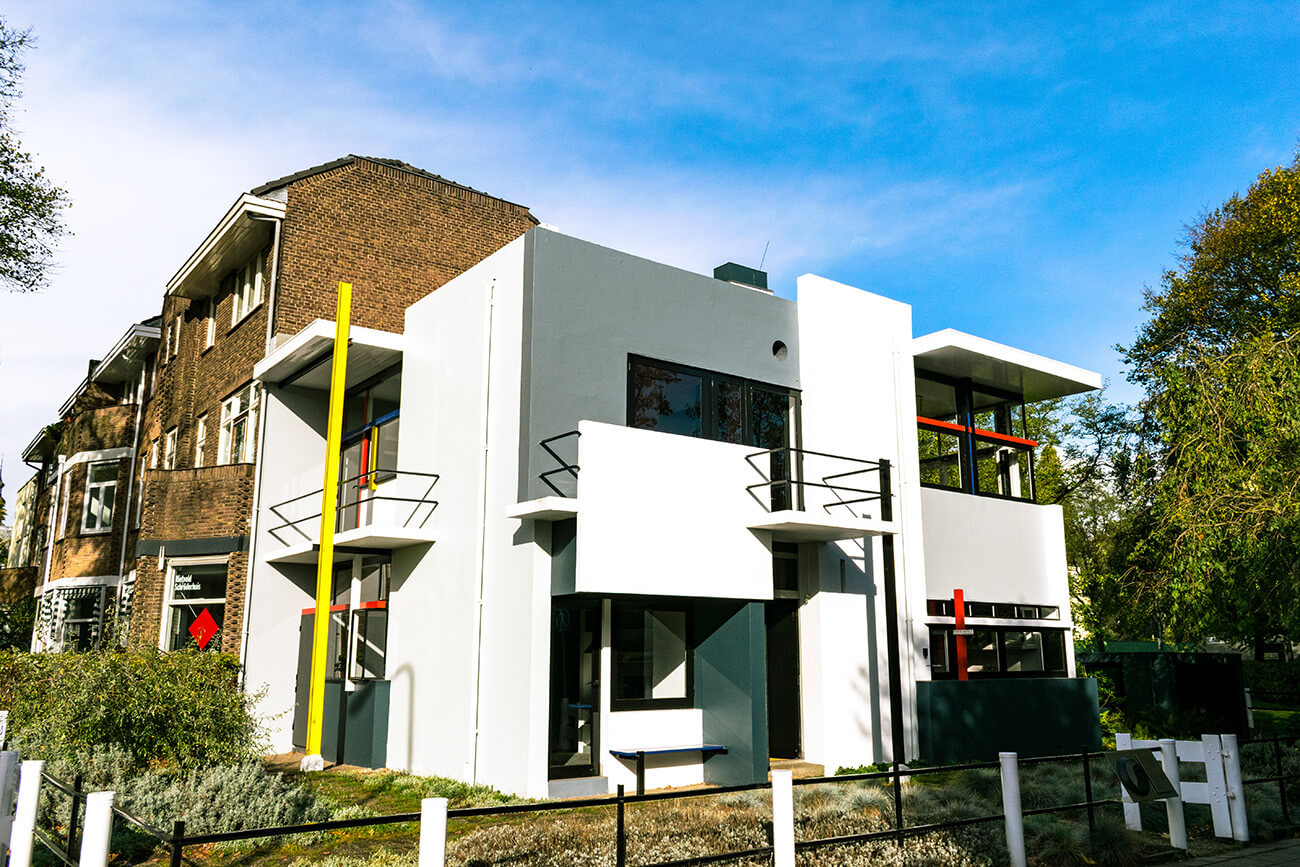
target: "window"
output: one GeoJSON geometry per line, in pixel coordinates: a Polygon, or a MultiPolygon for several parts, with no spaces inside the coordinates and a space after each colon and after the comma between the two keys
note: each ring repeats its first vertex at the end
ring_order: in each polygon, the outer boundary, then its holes
{"type": "Polygon", "coordinates": [[[219,447],[218,464],[245,463],[254,461],[254,455],[259,393],[259,384],[250,383],[223,402],[221,412],[221,426],[219,434],[219,447]]]}
{"type": "Polygon", "coordinates": [[[59,632],[61,652],[83,652],[93,650],[99,643],[104,605],[104,587],[82,587],[61,591],[60,596],[66,606],[59,632]]]}
{"type": "Polygon", "coordinates": [[[176,465],[177,435],[177,428],[173,427],[165,433],[162,458],[163,462],[162,468],[168,470],[174,469],[176,465]]]}
{"type": "MultiPolygon", "coordinates": [[[[333,578],[326,656],[328,666],[326,676],[329,680],[376,680],[385,678],[386,663],[387,613],[391,567],[387,555],[356,558],[336,567],[333,578]]],[[[314,609],[304,609],[304,615],[314,615],[314,609]]]]}
{"type": "Polygon", "coordinates": [[[149,469],[155,469],[158,467],[159,449],[159,444],[156,438],[151,444],[149,456],[149,469]]]}
{"type": "Polygon", "coordinates": [[[371,511],[364,504],[380,484],[395,478],[400,427],[401,368],[395,365],[373,378],[349,390],[344,399],[344,431],[340,461],[340,508],[338,516],[338,529],[351,529],[366,523],[371,511]]]}
{"type": "Polygon", "coordinates": [[[204,349],[212,347],[215,342],[215,313],[216,301],[215,296],[207,299],[204,305],[204,349]]]}
{"type": "MultiPolygon", "coordinates": [[[[963,604],[965,616],[972,617],[1030,620],[1060,620],[1060,610],[1058,606],[967,601],[963,604]]],[[[954,603],[952,599],[927,599],[927,615],[937,617],[954,617],[954,603]]]]}
{"type": "MultiPolygon", "coordinates": [[[[1066,655],[1067,630],[1061,629],[1027,629],[1023,627],[1005,627],[977,626],[965,637],[968,675],[973,679],[993,677],[1065,677],[1068,673],[1066,655]]],[[[936,680],[956,678],[956,642],[958,638],[951,626],[930,626],[931,677],[936,680]]]]}
{"type": "Polygon", "coordinates": [[[194,467],[198,468],[204,466],[204,451],[206,443],[208,414],[203,414],[198,418],[196,427],[195,444],[194,467]]]}
{"type": "Polygon", "coordinates": [[[773,563],[773,581],[774,591],[778,596],[791,595],[797,595],[799,587],[798,580],[798,545],[794,543],[774,541],[772,545],[773,563]]]}
{"type": "Polygon", "coordinates": [[[118,461],[93,463],[88,467],[82,530],[87,533],[105,533],[111,531],[115,495],[117,485],[118,461]]]}
{"type": "Polygon", "coordinates": [[[625,605],[616,603],[612,614],[613,674],[612,709],[617,710],[686,708],[693,705],[693,657],[689,635],[690,619],[686,610],[625,605]]]}
{"type": "Polygon", "coordinates": [[[266,254],[264,250],[254,256],[234,273],[234,299],[232,326],[238,323],[263,301],[263,276],[266,260],[266,254]]]}
{"type": "Polygon", "coordinates": [[[175,318],[171,334],[171,341],[170,354],[173,359],[179,354],[181,331],[183,316],[178,314],[175,318]]]}
{"type": "Polygon", "coordinates": [[[224,560],[216,561],[203,561],[173,562],[169,571],[164,626],[160,646],[164,651],[177,651],[192,643],[202,650],[216,650],[220,648],[224,620],[227,565],[224,560]]]}

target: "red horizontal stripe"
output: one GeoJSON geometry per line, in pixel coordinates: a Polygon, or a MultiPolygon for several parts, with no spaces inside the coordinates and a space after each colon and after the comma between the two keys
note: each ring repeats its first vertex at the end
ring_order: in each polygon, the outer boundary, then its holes
{"type": "Polygon", "coordinates": [[[929,418],[917,415],[916,419],[919,424],[950,430],[963,433],[970,432],[979,437],[1021,445],[1035,449],[1039,443],[1035,441],[976,428],[967,428],[966,426],[929,418]]]}
{"type": "MultiPolygon", "coordinates": [[[[316,611],[315,607],[304,608],[301,612],[303,616],[314,615],[316,611]]],[[[346,610],[347,606],[343,605],[330,606],[330,612],[338,612],[346,610]]]]}
{"type": "Polygon", "coordinates": [[[359,607],[362,609],[387,609],[387,600],[382,600],[380,601],[363,602],[359,607]]]}

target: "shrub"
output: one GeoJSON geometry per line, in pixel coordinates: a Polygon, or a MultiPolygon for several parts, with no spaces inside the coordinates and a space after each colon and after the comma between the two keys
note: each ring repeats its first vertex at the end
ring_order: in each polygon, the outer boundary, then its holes
{"type": "Polygon", "coordinates": [[[237,686],[238,663],[233,656],[192,650],[166,654],[153,649],[125,651],[103,651],[75,654],[42,654],[0,652],[0,707],[8,708],[11,738],[36,757],[74,761],[101,745],[119,744],[137,768],[164,767],[191,769],[250,760],[262,753],[257,724],[250,712],[250,701],[237,686]]]}

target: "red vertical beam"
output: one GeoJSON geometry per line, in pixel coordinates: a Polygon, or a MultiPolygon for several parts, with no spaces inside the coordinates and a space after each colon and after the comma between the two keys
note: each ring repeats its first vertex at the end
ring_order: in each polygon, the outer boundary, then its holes
{"type": "Polygon", "coordinates": [[[968,680],[967,659],[967,639],[963,632],[965,628],[964,590],[960,589],[954,589],[953,594],[956,640],[956,664],[958,680],[964,681],[968,680]]]}

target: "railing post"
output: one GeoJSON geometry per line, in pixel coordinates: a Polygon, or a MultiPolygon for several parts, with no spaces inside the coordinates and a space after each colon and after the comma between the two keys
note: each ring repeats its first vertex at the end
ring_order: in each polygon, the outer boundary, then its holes
{"type": "Polygon", "coordinates": [[[645,750],[638,750],[636,756],[635,769],[636,767],[636,795],[640,796],[645,794],[645,750]]]}
{"type": "Polygon", "coordinates": [[[69,814],[67,852],[70,857],[77,857],[79,843],[77,837],[78,825],[81,803],[81,789],[84,777],[78,773],[74,778],[72,785],[73,792],[69,814]]]}
{"type": "MultiPolygon", "coordinates": [[[[1126,828],[1131,831],[1142,831],[1140,805],[1134,801],[1126,788],[1121,785],[1120,789],[1122,806],[1126,828]]],[[[1131,734],[1127,733],[1116,732],[1115,735],[1117,752],[1132,749],[1132,741],[1131,734]]]]}
{"type": "Polygon", "coordinates": [[[795,867],[794,814],[792,788],[792,770],[773,770],[771,774],[773,825],[773,867],[795,867]]]}
{"type": "Polygon", "coordinates": [[[879,474],[881,505],[881,521],[892,521],[893,517],[891,473],[891,462],[883,458],[879,463],[879,474]]]}
{"type": "Polygon", "coordinates": [[[177,820],[173,822],[169,867],[181,867],[186,824],[183,820],[177,820]]]}
{"type": "Polygon", "coordinates": [[[419,867],[444,867],[445,862],[448,798],[426,798],[421,800],[421,814],[418,863],[419,867]]]}
{"type": "Polygon", "coordinates": [[[1017,752],[1000,752],[999,757],[1006,838],[1011,867],[1027,867],[1019,781],[1017,752]]]}
{"type": "Polygon", "coordinates": [[[82,837],[78,867],[106,867],[108,862],[113,818],[112,808],[115,794],[111,792],[95,792],[87,795],[84,831],[82,837]]]}
{"type": "Polygon", "coordinates": [[[36,817],[42,779],[44,761],[26,761],[21,763],[17,805],[10,838],[9,867],[29,867],[31,861],[36,817]]]}
{"type": "Polygon", "coordinates": [[[1160,739],[1161,763],[1166,775],[1178,796],[1166,799],[1167,820],[1171,847],[1187,850],[1188,844],[1183,803],[1181,797],[1181,780],[1177,755],[1176,742],[1172,739],[1160,739]]]}
{"type": "Polygon", "coordinates": [[[626,843],[625,820],[624,786],[620,783],[617,788],[616,803],[616,867],[626,867],[626,843]]]}
{"type": "Polygon", "coordinates": [[[1281,802],[1281,808],[1285,825],[1289,826],[1291,822],[1289,812],[1287,791],[1280,750],[1279,737],[1273,737],[1272,742],[1275,765],[1275,774],[1279,779],[1279,791],[1281,802]]]}
{"type": "Polygon", "coordinates": [[[903,809],[901,791],[901,774],[900,761],[896,758],[893,764],[893,778],[892,782],[895,810],[896,844],[900,847],[904,844],[904,837],[903,809]]]}
{"type": "Polygon", "coordinates": [[[1090,753],[1086,744],[1081,749],[1082,766],[1084,779],[1086,811],[1088,823],[1090,848],[1095,845],[1095,810],[1093,804],[1093,799],[1090,762],[1090,753]]]}
{"type": "Polygon", "coordinates": [[[20,757],[16,751],[0,751],[0,862],[7,855],[10,843],[14,809],[18,790],[18,776],[20,757]]]}
{"type": "Polygon", "coordinates": [[[1249,836],[1244,789],[1240,767],[1238,743],[1236,734],[1222,734],[1221,741],[1232,828],[1233,839],[1239,842],[1249,842],[1249,836]]]}

